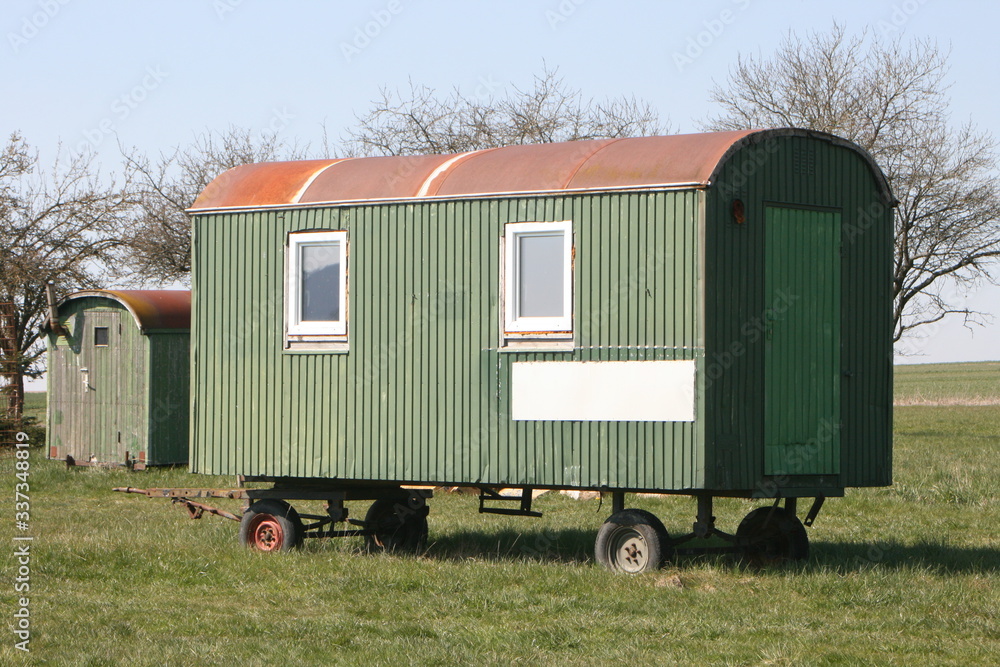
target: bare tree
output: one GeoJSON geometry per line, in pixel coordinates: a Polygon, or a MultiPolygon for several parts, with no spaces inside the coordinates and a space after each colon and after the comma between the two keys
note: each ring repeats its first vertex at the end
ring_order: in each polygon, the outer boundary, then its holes
{"type": "Polygon", "coordinates": [[[405,94],[387,89],[381,90],[381,98],[373,101],[369,111],[357,117],[357,125],[347,131],[344,141],[348,154],[353,156],[453,153],[510,145],[657,134],[665,132],[657,113],[649,104],[632,97],[597,102],[583,97],[582,91],[567,87],[557,70],[545,68],[535,79],[532,90],[514,89],[495,97],[490,86],[484,85],[472,95],[457,88],[444,97],[432,88],[411,83],[409,92],[405,94]]]}
{"type": "Polygon", "coordinates": [[[256,132],[249,129],[232,126],[221,132],[207,131],[197,136],[190,145],[177,148],[154,159],[135,149],[123,152],[125,164],[133,175],[135,194],[139,204],[139,220],[124,239],[127,250],[120,279],[143,285],[162,285],[177,281],[186,283],[189,277],[191,260],[190,218],[186,212],[206,186],[217,176],[228,169],[245,164],[283,159],[301,159],[305,149],[288,145],[274,132],[256,132]]]}
{"type": "MultiPolygon", "coordinates": [[[[504,145],[648,134],[661,131],[657,114],[646,104],[631,98],[603,102],[585,101],[579,91],[568,89],[555,71],[547,70],[536,79],[533,91],[516,91],[498,99],[488,95],[465,97],[457,88],[450,97],[442,99],[430,88],[412,85],[409,99],[385,90],[368,114],[359,118],[357,127],[349,130],[346,149],[349,155],[395,155],[458,152],[504,145]]],[[[204,132],[191,144],[153,159],[136,149],[122,151],[133,180],[141,216],[123,240],[127,248],[119,279],[139,284],[187,283],[190,271],[190,220],[186,212],[203,189],[221,172],[246,163],[306,158],[308,146],[288,145],[274,132],[257,133],[248,129],[232,127],[222,132],[204,132]]],[[[329,149],[325,135],[323,143],[329,149]]]]}
{"type": "Polygon", "coordinates": [[[65,160],[60,153],[49,171],[39,170],[39,157],[18,133],[13,133],[0,156],[0,302],[13,304],[14,337],[3,346],[3,360],[13,363],[17,371],[8,400],[8,408],[19,416],[22,408],[24,377],[39,377],[42,371],[41,356],[44,350],[41,328],[46,318],[46,284],[51,280],[59,291],[99,286],[103,283],[102,267],[113,262],[122,234],[132,216],[134,203],[129,181],[101,183],[97,175],[99,168],[92,154],[75,155],[65,160]]]}
{"type": "Polygon", "coordinates": [[[769,127],[798,127],[828,132],[850,139],[870,152],[884,171],[899,203],[895,216],[894,334],[897,341],[910,330],[960,313],[967,323],[982,322],[985,315],[957,305],[956,297],[963,289],[982,280],[995,282],[988,271],[1000,253],[1000,193],[995,182],[995,139],[970,123],[960,126],[951,124],[947,91],[948,55],[930,40],[884,42],[867,32],[848,38],[843,27],[835,23],[831,31],[801,38],[791,33],[770,58],[741,57],[724,86],[715,85],[710,98],[722,108],[722,114],[707,121],[706,129],[723,130],[769,127]]]}

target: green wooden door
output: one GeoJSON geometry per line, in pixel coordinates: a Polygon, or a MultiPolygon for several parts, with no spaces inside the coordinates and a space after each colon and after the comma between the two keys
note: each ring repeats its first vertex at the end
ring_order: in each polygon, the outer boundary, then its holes
{"type": "Polygon", "coordinates": [[[81,353],[83,392],[81,403],[83,421],[89,422],[89,445],[85,453],[86,459],[98,462],[122,462],[124,458],[124,449],[121,442],[119,418],[119,402],[121,398],[121,385],[120,342],[121,318],[119,312],[107,311],[91,311],[86,313],[83,322],[81,353]]]}
{"type": "Polygon", "coordinates": [[[765,451],[764,473],[770,475],[815,475],[840,473],[840,212],[768,206],[765,215],[765,299],[767,324],[765,346],[765,415],[764,419],[765,451]]]}

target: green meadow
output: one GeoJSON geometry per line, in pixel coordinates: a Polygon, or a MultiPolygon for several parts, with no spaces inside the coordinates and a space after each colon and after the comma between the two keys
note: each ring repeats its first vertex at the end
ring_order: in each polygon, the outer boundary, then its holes
{"type": "MultiPolygon", "coordinates": [[[[610,510],[609,504],[548,493],[535,501],[542,519],[478,515],[476,496],[439,493],[430,501],[430,538],[421,556],[368,555],[358,538],[307,541],[300,551],[276,554],[251,553],[237,544],[237,523],[210,516],[195,521],[167,501],[111,492],[114,486],[234,486],[234,479],[190,475],[181,469],[144,471],[70,469],[45,459],[42,446],[30,450],[30,526],[27,532],[14,530],[15,457],[6,451],[0,459],[0,486],[7,498],[0,588],[7,630],[0,644],[0,664],[135,665],[465,665],[975,665],[1000,664],[1000,404],[1000,363],[897,366],[893,487],[848,490],[845,498],[829,499],[809,533],[812,554],[805,563],[760,571],[747,570],[727,557],[684,558],[655,573],[637,576],[611,574],[593,562],[595,532],[610,510]],[[15,649],[15,535],[30,535],[30,654],[15,649]]],[[[672,534],[689,531],[696,507],[689,497],[629,497],[627,505],[654,511],[672,534]]],[[[726,499],[715,506],[720,528],[732,531],[754,503],[726,499]]],[[[28,410],[44,412],[44,396],[32,395],[28,410]]],[[[238,501],[218,504],[237,512],[238,501]]],[[[360,519],[364,504],[350,509],[360,519]]]]}

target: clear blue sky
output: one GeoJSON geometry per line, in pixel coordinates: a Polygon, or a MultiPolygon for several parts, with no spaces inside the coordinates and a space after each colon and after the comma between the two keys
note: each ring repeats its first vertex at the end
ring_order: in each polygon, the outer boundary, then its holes
{"type": "MultiPolygon", "coordinates": [[[[951,51],[952,109],[957,122],[969,119],[1000,137],[1000,89],[994,69],[1000,60],[1000,40],[997,36],[1000,3],[950,0],[844,1],[602,2],[596,0],[486,1],[268,2],[264,0],[176,0],[172,2],[94,0],[6,0],[0,18],[0,70],[7,93],[0,105],[0,132],[18,130],[50,160],[60,142],[70,150],[84,142],[98,147],[107,168],[118,163],[118,141],[154,154],[190,140],[197,131],[230,125],[279,130],[289,142],[320,144],[324,124],[335,140],[384,86],[406,88],[408,79],[446,91],[456,85],[472,95],[499,92],[509,86],[528,87],[544,63],[557,68],[569,84],[596,98],[634,95],[653,104],[677,131],[698,131],[698,122],[712,112],[707,93],[713,81],[722,81],[739,53],[771,53],[788,30],[828,29],[835,17],[853,33],[867,27],[885,36],[933,37],[951,51]]],[[[969,334],[958,322],[945,324],[914,346],[925,354],[908,361],[1000,359],[1000,321],[969,334]]],[[[983,288],[970,297],[971,305],[1000,315],[1000,288],[983,288]]]]}

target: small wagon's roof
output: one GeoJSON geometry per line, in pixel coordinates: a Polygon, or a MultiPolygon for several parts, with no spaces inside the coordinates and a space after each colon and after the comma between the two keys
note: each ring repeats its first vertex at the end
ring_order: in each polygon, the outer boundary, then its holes
{"type": "Polygon", "coordinates": [[[121,303],[132,315],[141,331],[176,329],[190,329],[191,314],[191,292],[187,290],[89,290],[72,293],[60,302],[59,308],[73,300],[90,297],[107,298],[121,303]]]}
{"type": "Polygon", "coordinates": [[[887,183],[869,154],[854,144],[828,134],[796,129],[775,129],[597,140],[510,146],[458,154],[334,159],[250,164],[237,167],[218,176],[199,196],[190,211],[203,211],[345,203],[350,202],[583,191],[600,191],[665,187],[708,187],[729,156],[742,147],[774,136],[806,136],[825,140],[855,150],[869,163],[887,201],[892,201],[887,183]]]}

